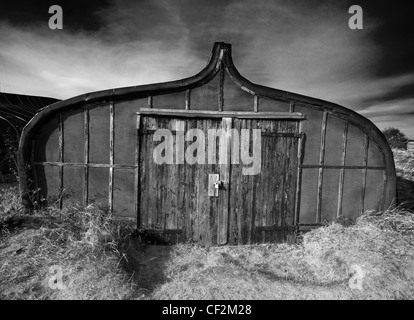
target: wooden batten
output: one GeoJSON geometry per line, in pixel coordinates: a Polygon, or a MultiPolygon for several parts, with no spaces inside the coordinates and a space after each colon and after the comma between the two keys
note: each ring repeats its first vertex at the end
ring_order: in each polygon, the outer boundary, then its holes
{"type": "Polygon", "coordinates": [[[83,199],[84,205],[87,205],[89,200],[89,195],[88,191],[89,183],[89,165],[88,167],[89,161],[89,110],[86,106],[84,109],[84,170],[83,191],[83,199]]]}
{"type": "Polygon", "coordinates": [[[113,187],[114,169],[113,164],[114,166],[114,106],[113,102],[110,102],[110,136],[109,157],[110,164],[109,171],[109,180],[108,201],[108,206],[109,212],[113,213],[113,187]]]}
{"type": "Polygon", "coordinates": [[[191,89],[187,89],[186,92],[185,110],[190,110],[191,108],[191,89]]]}
{"type": "Polygon", "coordinates": [[[219,88],[218,107],[218,111],[223,111],[224,99],[224,94],[223,90],[224,84],[224,68],[221,62],[221,65],[219,73],[220,79],[219,84],[219,88]]]}
{"type": "Polygon", "coordinates": [[[293,112],[291,113],[295,112],[295,102],[296,101],[292,100],[289,105],[289,108],[290,112],[293,112]]]}
{"type": "Polygon", "coordinates": [[[302,113],[296,112],[293,113],[289,112],[258,112],[228,111],[218,111],[196,110],[182,110],[160,109],[141,108],[137,113],[143,115],[149,115],[158,117],[163,116],[167,116],[189,118],[221,118],[228,117],[242,119],[260,119],[293,120],[305,120],[306,118],[302,113]]]}
{"type": "Polygon", "coordinates": [[[32,167],[33,173],[34,181],[34,186],[36,190],[35,194],[37,203],[39,206],[40,202],[39,188],[37,175],[35,162],[34,159],[34,154],[35,150],[36,142],[35,140],[32,141],[31,160],[33,164],[33,169],[32,167]]]}
{"type": "Polygon", "coordinates": [[[298,150],[297,156],[298,160],[298,164],[296,181],[295,200],[295,210],[294,225],[297,226],[299,225],[300,215],[301,193],[302,177],[302,165],[304,157],[304,151],[306,140],[306,136],[302,131],[302,125],[303,124],[299,123],[299,132],[301,135],[300,139],[299,137],[298,150]]]}
{"type": "Polygon", "coordinates": [[[360,199],[360,214],[362,215],[364,212],[364,205],[366,189],[367,171],[368,159],[369,139],[368,135],[364,134],[364,153],[363,164],[364,168],[362,170],[362,183],[360,199]]]}
{"type": "Polygon", "coordinates": [[[148,108],[153,108],[153,97],[151,94],[149,97],[148,95],[147,102],[148,108]]]}
{"type": "Polygon", "coordinates": [[[387,170],[383,170],[383,186],[381,195],[380,206],[380,210],[382,211],[388,209],[385,205],[386,193],[387,186],[388,182],[388,177],[387,170]]]}
{"type": "Polygon", "coordinates": [[[59,208],[62,209],[63,203],[63,168],[62,163],[64,162],[63,151],[64,146],[63,145],[63,124],[62,113],[59,113],[58,119],[59,125],[58,135],[59,135],[58,141],[59,141],[59,192],[59,208]]]}
{"type": "Polygon", "coordinates": [[[227,160],[225,164],[219,163],[220,173],[220,179],[223,183],[222,190],[218,190],[223,194],[219,198],[218,226],[217,235],[217,243],[222,246],[228,242],[228,227],[229,215],[230,193],[230,182],[231,156],[231,151],[232,133],[230,129],[232,128],[232,118],[222,118],[222,129],[225,135],[224,137],[225,141],[224,143],[220,143],[220,148],[225,148],[225,150],[220,150],[220,154],[226,153],[226,158],[227,160]]]}
{"type": "Polygon", "coordinates": [[[302,168],[307,169],[323,168],[324,169],[357,169],[378,170],[385,170],[385,167],[383,166],[373,166],[353,165],[301,165],[302,168]]]}
{"type": "Polygon", "coordinates": [[[135,216],[137,220],[137,224],[139,227],[140,219],[140,214],[139,210],[140,206],[139,197],[140,192],[139,187],[139,173],[140,167],[139,169],[140,157],[140,130],[141,116],[137,114],[136,125],[136,138],[135,157],[135,161],[134,182],[134,202],[135,216]]]}
{"type": "Polygon", "coordinates": [[[35,162],[33,163],[37,165],[54,166],[60,166],[64,167],[66,166],[73,167],[82,166],[80,167],[97,168],[109,168],[114,167],[112,168],[127,169],[134,169],[136,165],[130,165],[116,164],[110,165],[112,164],[102,164],[90,163],[86,164],[82,162],[83,163],[74,163],[66,162],[62,163],[58,162],[35,162]]]}
{"type": "Polygon", "coordinates": [[[255,113],[259,112],[259,97],[256,95],[254,95],[254,111],[255,113]]]}
{"type": "Polygon", "coordinates": [[[316,221],[317,223],[321,223],[321,216],[322,194],[323,180],[324,162],[325,152],[326,138],[327,116],[328,114],[326,110],[325,110],[323,114],[322,124],[321,135],[320,149],[319,158],[319,166],[320,164],[318,175],[317,197],[316,210],[316,221]]]}
{"type": "Polygon", "coordinates": [[[347,143],[348,135],[348,121],[345,121],[344,129],[342,139],[342,146],[341,165],[343,166],[340,170],[339,184],[338,191],[338,195],[337,218],[338,218],[342,216],[343,191],[344,183],[345,168],[346,152],[347,143]]]}

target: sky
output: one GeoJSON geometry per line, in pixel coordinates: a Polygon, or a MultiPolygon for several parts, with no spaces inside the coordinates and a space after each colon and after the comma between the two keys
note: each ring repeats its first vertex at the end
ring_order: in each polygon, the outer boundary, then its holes
{"type": "Polygon", "coordinates": [[[174,80],[194,75],[206,66],[215,41],[231,42],[234,63],[243,76],[255,83],[330,101],[352,109],[367,117],[381,129],[392,126],[401,129],[410,139],[414,139],[414,47],[412,37],[414,26],[414,10],[400,1],[346,0],[305,0],[301,1],[231,0],[145,0],[68,1],[50,0],[2,0],[0,4],[0,92],[45,96],[65,99],[84,93],[106,89],[174,80]],[[49,29],[49,7],[53,5],[61,5],[63,12],[63,29],[49,29]],[[363,30],[351,30],[347,24],[353,14],[348,12],[351,5],[360,5],[363,13],[363,30]]]}

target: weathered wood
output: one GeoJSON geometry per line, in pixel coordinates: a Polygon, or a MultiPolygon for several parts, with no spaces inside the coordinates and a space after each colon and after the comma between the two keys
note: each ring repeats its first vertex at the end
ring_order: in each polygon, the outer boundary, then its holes
{"type": "Polygon", "coordinates": [[[306,142],[306,136],[302,131],[301,124],[299,124],[299,133],[301,133],[301,137],[299,140],[297,156],[298,160],[297,177],[296,185],[295,200],[295,220],[294,224],[297,226],[299,225],[300,215],[301,196],[302,178],[302,167],[304,155],[304,151],[306,142]]]}
{"type": "Polygon", "coordinates": [[[313,169],[317,168],[330,169],[356,169],[379,170],[385,170],[385,167],[381,166],[365,166],[367,167],[360,165],[362,166],[348,165],[301,165],[301,168],[306,169],[313,169]]]}
{"type": "Polygon", "coordinates": [[[290,101],[289,108],[291,113],[294,113],[295,111],[295,100],[291,100],[293,101],[290,101]]]}
{"type": "Polygon", "coordinates": [[[226,160],[219,164],[220,170],[220,180],[222,183],[221,190],[219,190],[220,195],[219,200],[218,224],[217,243],[219,245],[225,245],[228,241],[228,230],[229,208],[229,199],[230,195],[229,190],[231,181],[230,180],[231,156],[231,151],[232,131],[229,129],[232,129],[232,118],[222,118],[222,134],[220,138],[220,155],[226,154],[226,160]]]}
{"type": "Polygon", "coordinates": [[[270,226],[258,226],[254,229],[259,232],[268,231],[295,231],[295,226],[283,226],[274,225],[270,226]]]}
{"type": "Polygon", "coordinates": [[[190,110],[191,108],[191,89],[187,89],[186,92],[185,110],[190,110]]]}
{"type": "Polygon", "coordinates": [[[147,99],[148,108],[152,109],[153,107],[153,96],[151,95],[149,95],[147,99]]]}
{"type": "Polygon", "coordinates": [[[316,208],[316,222],[319,223],[321,222],[321,216],[322,196],[323,176],[325,152],[326,138],[327,116],[328,114],[326,110],[325,110],[323,114],[321,134],[320,150],[319,157],[319,166],[320,164],[318,175],[317,197],[316,208]]]}
{"type": "Polygon", "coordinates": [[[34,153],[36,145],[36,143],[34,140],[32,143],[31,158],[31,162],[34,164],[32,169],[33,171],[33,173],[34,181],[33,181],[36,192],[35,193],[36,200],[38,205],[40,204],[40,198],[38,181],[36,169],[36,166],[34,160],[34,153]]]}
{"type": "Polygon", "coordinates": [[[224,99],[223,95],[224,77],[224,68],[222,64],[221,64],[219,72],[220,80],[219,85],[219,89],[218,106],[218,111],[223,111],[224,99]]]}
{"type": "Polygon", "coordinates": [[[89,110],[86,106],[84,109],[84,165],[85,163],[84,170],[83,191],[83,199],[84,205],[87,205],[89,196],[88,193],[89,173],[89,169],[88,165],[89,161],[89,110]]]}
{"type": "Polygon", "coordinates": [[[138,232],[141,232],[157,234],[182,234],[182,230],[180,229],[137,229],[138,232]]]}
{"type": "Polygon", "coordinates": [[[388,178],[387,170],[384,170],[383,173],[383,192],[381,193],[380,204],[380,210],[382,211],[388,209],[385,205],[386,194],[388,178]]]}
{"type": "MultiPolygon", "coordinates": [[[[242,245],[251,243],[278,242],[284,241],[292,233],[286,231],[285,226],[294,226],[295,212],[295,195],[297,176],[297,164],[298,140],[291,136],[261,135],[261,144],[250,141],[250,145],[241,144],[241,152],[253,154],[261,153],[261,171],[255,175],[242,175],[242,165],[232,165],[231,170],[230,208],[229,236],[230,243],[242,245]],[[280,226],[280,230],[273,230],[265,227],[275,225],[280,226]]],[[[234,127],[239,132],[244,129],[260,129],[264,132],[276,132],[293,133],[299,130],[296,121],[280,121],[245,119],[236,119],[234,127]]]]}
{"type": "MultiPolygon", "coordinates": [[[[141,135],[140,184],[140,228],[181,229],[183,233],[175,240],[184,241],[191,240],[206,245],[217,244],[217,230],[218,198],[208,198],[207,186],[208,174],[213,173],[219,174],[219,165],[209,164],[202,165],[185,163],[181,164],[156,164],[153,160],[153,152],[158,143],[153,141],[152,135],[141,135]]],[[[221,121],[209,119],[188,119],[184,120],[166,119],[142,115],[142,121],[141,130],[155,130],[160,128],[184,132],[186,128],[198,128],[202,129],[221,128],[221,121]]]]}
{"type": "Polygon", "coordinates": [[[256,112],[258,113],[250,112],[226,111],[216,111],[194,110],[187,111],[187,110],[154,109],[141,108],[137,114],[145,115],[158,116],[165,116],[197,118],[203,117],[220,118],[229,117],[243,119],[286,119],[303,120],[306,118],[301,113],[279,112],[256,112]]]}
{"type": "MultiPolygon", "coordinates": [[[[63,140],[63,124],[62,113],[59,113],[58,119],[59,125],[59,133],[58,131],[59,139],[59,163],[62,164],[64,160],[63,155],[63,147],[64,149],[63,140]]],[[[62,209],[63,203],[63,178],[64,180],[63,173],[63,167],[59,165],[59,194],[58,192],[59,198],[59,208],[62,209]]]]}
{"type": "Polygon", "coordinates": [[[108,200],[108,206],[109,212],[113,212],[113,189],[114,167],[113,169],[114,161],[114,106],[113,102],[110,102],[110,136],[109,140],[110,144],[109,149],[109,159],[110,163],[109,172],[109,181],[108,200]]]}
{"type": "Polygon", "coordinates": [[[139,187],[140,186],[139,181],[139,176],[140,154],[140,130],[141,116],[137,114],[136,125],[136,136],[135,157],[135,161],[134,182],[134,208],[135,216],[138,222],[140,221],[140,217],[139,192],[140,192],[139,187]]]}
{"type": "MultiPolygon", "coordinates": [[[[303,136],[299,133],[289,132],[262,132],[261,134],[262,136],[277,137],[285,137],[300,138],[303,136]]],[[[155,133],[158,129],[144,129],[140,131],[141,136],[142,135],[150,135],[155,133]]],[[[178,130],[168,130],[172,133],[171,134],[175,135],[177,132],[177,131],[178,130]]],[[[182,131],[178,131],[179,132],[181,132],[182,131]]]]}
{"type": "Polygon", "coordinates": [[[34,164],[38,165],[53,166],[78,166],[92,168],[109,168],[114,167],[112,168],[127,169],[134,169],[136,165],[130,165],[116,164],[110,165],[112,164],[108,164],[88,163],[89,164],[81,163],[72,163],[66,162],[62,163],[58,162],[35,162],[34,164]]]}
{"type": "Polygon", "coordinates": [[[368,156],[369,143],[369,139],[368,135],[365,134],[363,144],[364,142],[364,153],[363,164],[364,168],[362,170],[362,185],[360,199],[360,214],[362,215],[364,212],[364,205],[366,189],[367,172],[368,156]]]}
{"type": "Polygon", "coordinates": [[[337,215],[336,213],[337,218],[341,217],[342,215],[343,193],[344,182],[345,170],[346,148],[347,147],[348,127],[348,121],[345,121],[344,129],[342,139],[342,147],[341,164],[342,168],[340,168],[340,174],[338,192],[338,198],[337,215]]]}
{"type": "Polygon", "coordinates": [[[254,95],[254,112],[257,112],[255,113],[259,112],[259,97],[256,95],[254,95]]]}

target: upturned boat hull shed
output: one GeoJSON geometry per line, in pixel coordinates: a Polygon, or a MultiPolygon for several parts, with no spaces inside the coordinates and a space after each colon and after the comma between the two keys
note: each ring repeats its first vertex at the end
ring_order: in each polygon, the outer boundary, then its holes
{"type": "Polygon", "coordinates": [[[230,44],[215,43],[208,66],[194,76],[176,81],[93,92],[55,103],[41,110],[26,126],[21,137],[19,152],[19,174],[24,206],[31,207],[34,200],[47,199],[62,206],[93,203],[113,213],[115,217],[132,221],[142,232],[153,233],[169,242],[193,241],[206,245],[241,244],[290,241],[299,230],[318,226],[341,217],[353,219],[367,210],[383,210],[392,205],[396,194],[396,177],[392,153],[382,133],[372,122],[355,112],[330,102],[254,84],[241,76],[233,64],[230,44]]]}

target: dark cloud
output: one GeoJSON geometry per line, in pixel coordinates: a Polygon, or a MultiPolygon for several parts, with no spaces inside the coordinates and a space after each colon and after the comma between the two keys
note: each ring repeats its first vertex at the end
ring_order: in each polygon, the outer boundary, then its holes
{"type": "Polygon", "coordinates": [[[376,75],[380,77],[407,73],[408,72],[414,72],[414,47],[412,44],[412,37],[414,29],[414,7],[406,1],[361,1],[361,5],[364,9],[365,19],[373,18],[378,22],[378,26],[372,33],[372,38],[375,43],[381,47],[381,55],[376,71],[376,75]]]}

